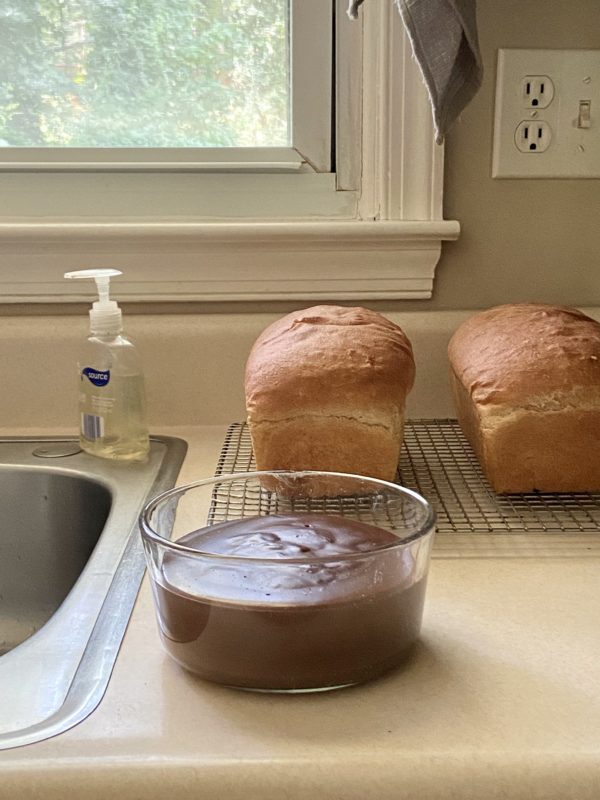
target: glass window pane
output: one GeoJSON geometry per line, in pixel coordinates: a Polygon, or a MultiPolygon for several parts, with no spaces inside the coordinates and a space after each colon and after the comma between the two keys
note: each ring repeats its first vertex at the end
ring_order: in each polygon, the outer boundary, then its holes
{"type": "Polygon", "coordinates": [[[289,0],[0,0],[0,145],[8,147],[248,147],[290,146],[290,83],[289,0]]]}

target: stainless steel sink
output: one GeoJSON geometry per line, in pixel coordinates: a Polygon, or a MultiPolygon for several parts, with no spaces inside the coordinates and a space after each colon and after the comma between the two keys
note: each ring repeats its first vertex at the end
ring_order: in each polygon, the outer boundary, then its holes
{"type": "Polygon", "coordinates": [[[38,438],[0,438],[0,750],[45,739],[72,727],[95,709],[104,694],[144,572],[144,558],[137,526],[138,514],[148,498],[174,485],[187,448],[184,441],[169,437],[153,437],[148,462],[131,464],[96,458],[80,451],[74,439],[38,438]]]}

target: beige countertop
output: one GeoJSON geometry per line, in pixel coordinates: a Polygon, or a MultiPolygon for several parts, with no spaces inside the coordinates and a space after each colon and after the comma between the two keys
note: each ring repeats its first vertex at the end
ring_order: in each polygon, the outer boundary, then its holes
{"type": "MultiPolygon", "coordinates": [[[[398,671],[368,685],[323,694],[290,696],[245,693],[208,684],[183,671],[160,649],[148,582],[145,578],[107,692],[99,707],[80,725],[50,740],[0,753],[0,798],[6,800],[85,798],[214,798],[256,800],[310,798],[345,800],[422,798],[426,800],[485,798],[585,800],[600,797],[600,620],[599,561],[594,557],[446,558],[433,554],[421,640],[408,663],[398,671]]],[[[178,483],[213,474],[225,426],[197,426],[154,430],[186,439],[190,447],[178,483]]]]}

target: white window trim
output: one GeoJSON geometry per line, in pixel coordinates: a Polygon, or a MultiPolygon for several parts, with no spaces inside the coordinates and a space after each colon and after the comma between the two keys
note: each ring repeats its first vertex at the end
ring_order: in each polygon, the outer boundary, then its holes
{"type": "Polygon", "coordinates": [[[179,170],[204,172],[230,170],[234,171],[249,170],[256,172],[295,172],[306,166],[307,162],[295,148],[152,148],[136,149],[129,153],[113,148],[71,148],[64,150],[57,148],[33,148],[0,148],[0,172],[32,172],[49,171],[54,172],[175,171],[179,170]]]}
{"type": "Polygon", "coordinates": [[[293,192],[296,208],[281,210],[276,191],[269,207],[269,179],[286,176],[227,176],[242,186],[256,179],[262,188],[261,217],[241,218],[224,198],[222,208],[232,208],[233,217],[196,215],[191,219],[174,213],[164,217],[108,219],[82,215],[76,219],[41,217],[4,219],[0,224],[0,297],[6,302],[82,301],[81,289],[62,280],[64,270],[117,265],[125,274],[115,285],[115,293],[122,301],[303,300],[421,299],[430,297],[443,240],[457,239],[459,223],[442,219],[443,148],[435,144],[427,95],[392,1],[363,5],[360,22],[351,22],[345,17],[346,0],[337,0],[339,35],[337,59],[338,84],[337,174],[287,176],[312,182],[330,199],[321,206],[303,202],[303,191],[293,192]]]}

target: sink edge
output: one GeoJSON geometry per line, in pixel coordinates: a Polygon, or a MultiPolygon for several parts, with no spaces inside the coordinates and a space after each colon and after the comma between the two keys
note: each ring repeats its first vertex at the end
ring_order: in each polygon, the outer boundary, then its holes
{"type": "MultiPolygon", "coordinates": [[[[97,708],[106,692],[145,571],[145,559],[137,525],[134,524],[127,535],[126,544],[72,680],[60,706],[46,718],[32,725],[0,734],[0,751],[23,746],[51,738],[68,730],[81,722],[97,708]],[[103,655],[100,663],[97,656],[98,648],[103,655]]],[[[152,441],[165,443],[166,451],[157,474],[145,495],[146,500],[163,491],[174,486],[187,451],[187,444],[182,438],[166,436],[151,436],[152,441]]],[[[66,436],[2,437],[2,441],[25,442],[69,441],[73,438],[66,436]]]]}

